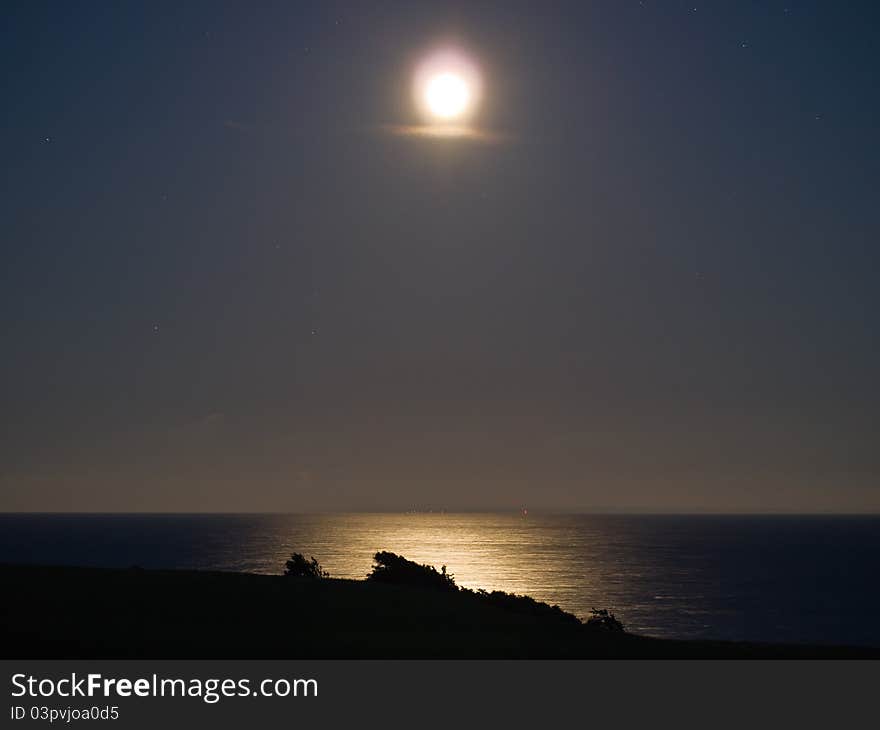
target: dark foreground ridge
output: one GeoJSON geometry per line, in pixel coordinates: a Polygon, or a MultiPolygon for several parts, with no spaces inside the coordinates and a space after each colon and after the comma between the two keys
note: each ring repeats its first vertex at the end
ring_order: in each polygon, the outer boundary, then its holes
{"type": "Polygon", "coordinates": [[[6,659],[49,658],[527,658],[880,658],[880,649],[692,641],[659,640],[623,633],[601,615],[586,624],[564,611],[529,598],[460,589],[442,572],[433,573],[443,577],[397,581],[405,565],[388,558],[368,580],[342,580],[325,577],[296,577],[214,572],[0,565],[0,577],[4,590],[0,644],[6,659]]]}

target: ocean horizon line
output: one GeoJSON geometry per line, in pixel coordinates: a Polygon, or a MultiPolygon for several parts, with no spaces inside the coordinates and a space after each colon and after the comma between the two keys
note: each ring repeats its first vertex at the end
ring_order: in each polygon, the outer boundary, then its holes
{"type": "Polygon", "coordinates": [[[225,510],[184,511],[168,510],[105,510],[101,511],[83,510],[55,510],[45,511],[23,510],[0,510],[0,515],[55,515],[110,516],[114,515],[161,516],[208,516],[212,515],[223,516],[307,516],[340,515],[507,515],[527,517],[532,516],[603,516],[660,517],[774,517],[779,518],[842,517],[880,517],[880,512],[824,511],[794,512],[718,511],[679,511],[599,509],[591,510],[562,510],[531,508],[524,510],[508,508],[482,509],[431,509],[367,510],[346,509],[342,510],[304,510],[300,511],[282,510],[273,511],[225,510]]]}

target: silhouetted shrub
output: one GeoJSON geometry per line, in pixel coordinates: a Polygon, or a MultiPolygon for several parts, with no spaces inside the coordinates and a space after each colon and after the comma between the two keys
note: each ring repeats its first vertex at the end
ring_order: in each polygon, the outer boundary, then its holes
{"type": "Polygon", "coordinates": [[[481,589],[473,590],[456,586],[453,575],[447,573],[445,565],[439,572],[432,566],[418,564],[392,552],[382,551],[375,554],[372,572],[367,575],[367,580],[402,585],[420,586],[449,591],[456,591],[477,601],[506,611],[569,625],[584,625],[591,630],[615,633],[624,633],[624,625],[607,609],[592,609],[590,618],[583,622],[576,616],[563,610],[557,605],[550,605],[528,596],[481,589]]]}
{"type": "Polygon", "coordinates": [[[290,577],[300,577],[314,579],[329,578],[329,573],[324,571],[316,559],[312,556],[310,561],[306,560],[302,554],[298,553],[293,553],[290,560],[286,561],[284,575],[290,577]]]}
{"type": "Polygon", "coordinates": [[[454,581],[454,577],[447,573],[445,564],[439,573],[433,566],[417,564],[391,552],[379,551],[374,556],[375,564],[367,579],[372,581],[396,584],[420,586],[454,591],[458,589],[454,581]]]}
{"type": "Polygon", "coordinates": [[[582,622],[576,616],[563,610],[557,605],[550,605],[525,595],[519,595],[496,590],[490,592],[483,589],[470,590],[464,587],[459,590],[472,595],[482,602],[502,609],[509,612],[528,615],[546,619],[550,619],[569,624],[579,624],[582,622]]]}
{"type": "Polygon", "coordinates": [[[587,628],[595,630],[601,630],[616,633],[623,633],[625,630],[624,625],[607,609],[600,609],[592,608],[590,617],[585,623],[587,628]]]}

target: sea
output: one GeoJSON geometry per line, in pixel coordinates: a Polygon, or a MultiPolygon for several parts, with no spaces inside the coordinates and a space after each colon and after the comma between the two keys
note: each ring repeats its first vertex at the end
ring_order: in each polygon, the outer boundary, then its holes
{"type": "Polygon", "coordinates": [[[880,646],[880,516],[742,516],[467,514],[421,513],[365,514],[15,514],[0,514],[0,563],[213,570],[279,574],[292,551],[315,557],[332,577],[362,579],[371,569],[372,557],[379,549],[395,552],[417,562],[446,567],[460,586],[530,595],[585,618],[593,608],[609,608],[631,632],[657,637],[880,646]]]}

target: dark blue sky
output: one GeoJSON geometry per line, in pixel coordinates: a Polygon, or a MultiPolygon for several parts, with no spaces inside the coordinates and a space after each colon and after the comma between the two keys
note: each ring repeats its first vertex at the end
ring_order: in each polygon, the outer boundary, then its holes
{"type": "Polygon", "coordinates": [[[514,3],[8,3],[2,25],[2,192],[0,508],[36,510],[255,510],[485,508],[855,512],[880,510],[878,414],[878,194],[880,179],[877,10],[873,3],[646,2],[514,3]],[[478,122],[496,141],[399,137],[387,129],[413,123],[409,80],[419,56],[451,37],[481,62],[486,92],[478,122]]]}

